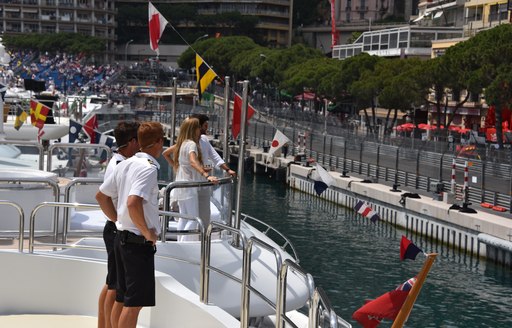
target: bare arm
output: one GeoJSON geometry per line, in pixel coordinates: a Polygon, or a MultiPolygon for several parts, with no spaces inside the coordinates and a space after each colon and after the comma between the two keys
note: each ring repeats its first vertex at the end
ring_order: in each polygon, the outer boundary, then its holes
{"type": "Polygon", "coordinates": [[[196,152],[190,152],[189,155],[189,160],[191,164],[192,167],[196,170],[204,177],[209,181],[212,182],[218,182],[218,179],[214,176],[210,176],[208,172],[204,169],[202,164],[199,161],[196,152]]]}
{"type": "Polygon", "coordinates": [[[162,151],[162,155],[166,160],[169,164],[169,165],[173,167],[174,165],[174,161],[172,157],[174,150],[176,145],[174,145],[168,148],[163,152],[162,151]]]}
{"type": "Polygon", "coordinates": [[[112,198],[106,195],[100,191],[98,191],[96,195],[96,199],[100,207],[103,212],[111,221],[116,222],[117,220],[117,212],[112,200],[112,198]]]}
{"type": "Polygon", "coordinates": [[[153,242],[153,244],[156,244],[157,237],[156,233],[153,229],[151,230],[148,229],[144,216],[143,205],[143,198],[135,195],[130,195],[127,201],[127,205],[130,217],[135,225],[145,238],[149,241],[153,242]]]}

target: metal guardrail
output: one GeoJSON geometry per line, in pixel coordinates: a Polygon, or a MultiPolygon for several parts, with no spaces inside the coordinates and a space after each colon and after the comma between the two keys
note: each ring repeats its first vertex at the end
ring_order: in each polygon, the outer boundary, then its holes
{"type": "Polygon", "coordinates": [[[19,237],[18,246],[18,250],[19,252],[23,252],[24,235],[24,212],[22,207],[16,203],[12,201],[6,200],[0,200],[0,205],[7,205],[13,207],[18,211],[19,217],[19,226],[18,239],[19,237]]]}
{"type": "Polygon", "coordinates": [[[38,151],[38,166],[39,170],[44,170],[44,148],[40,143],[36,142],[24,141],[4,140],[0,140],[0,144],[7,145],[17,146],[30,147],[36,148],[38,151]]]}
{"type": "MultiPolygon", "coordinates": [[[[0,182],[17,183],[39,183],[46,184],[53,189],[54,201],[58,203],[60,195],[59,192],[59,186],[57,182],[49,178],[35,178],[11,177],[7,179],[0,179],[0,182]]],[[[55,208],[53,218],[54,222],[53,229],[53,233],[55,242],[57,241],[58,227],[58,219],[59,215],[58,208],[55,208]]]]}

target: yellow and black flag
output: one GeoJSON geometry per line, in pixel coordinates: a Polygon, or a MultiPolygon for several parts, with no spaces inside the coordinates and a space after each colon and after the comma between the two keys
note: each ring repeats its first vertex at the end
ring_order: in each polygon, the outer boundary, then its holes
{"type": "Polygon", "coordinates": [[[217,75],[209,65],[196,53],[196,69],[198,89],[198,95],[201,100],[201,96],[204,91],[213,80],[218,77],[217,75]]]}
{"type": "Polygon", "coordinates": [[[25,110],[24,110],[20,104],[17,104],[16,107],[16,116],[15,120],[14,127],[16,130],[19,130],[26,120],[28,116],[28,115],[25,110]]]}

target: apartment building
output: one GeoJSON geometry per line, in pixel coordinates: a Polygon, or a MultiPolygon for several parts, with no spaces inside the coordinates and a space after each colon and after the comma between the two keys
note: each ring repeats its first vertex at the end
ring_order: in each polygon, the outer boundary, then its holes
{"type": "MultiPolygon", "coordinates": [[[[280,47],[286,47],[291,45],[292,36],[293,0],[258,0],[254,1],[248,0],[232,0],[228,1],[210,0],[155,0],[151,2],[157,7],[162,4],[185,4],[195,6],[198,15],[212,15],[233,12],[238,12],[243,15],[248,16],[254,16],[259,18],[256,28],[261,34],[265,42],[271,46],[280,47]]],[[[171,22],[175,28],[181,31],[187,29],[191,29],[196,28],[191,21],[171,22]]],[[[141,0],[122,0],[117,2],[119,6],[134,3],[141,3],[141,0]]]]}
{"type": "Polygon", "coordinates": [[[98,37],[106,40],[105,59],[112,58],[115,50],[116,32],[116,12],[114,0],[0,0],[0,20],[2,32],[6,34],[37,33],[61,33],[66,32],[98,37]]]}

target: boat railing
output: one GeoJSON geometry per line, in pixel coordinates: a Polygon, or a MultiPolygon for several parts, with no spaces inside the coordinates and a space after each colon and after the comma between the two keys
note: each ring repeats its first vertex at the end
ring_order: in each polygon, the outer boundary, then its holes
{"type": "MultiPolygon", "coordinates": [[[[2,179],[0,177],[0,182],[5,182],[14,184],[33,183],[37,183],[44,184],[48,185],[52,190],[53,188],[53,193],[54,201],[58,202],[60,197],[59,192],[59,187],[58,182],[53,179],[44,177],[37,178],[37,177],[10,177],[2,179]]],[[[37,232],[46,233],[50,232],[53,233],[55,243],[57,241],[58,231],[58,225],[59,209],[54,207],[53,220],[53,229],[50,231],[39,231],[37,232]]],[[[19,234],[23,234],[25,230],[21,230],[19,234]]]]}
{"type": "MultiPolygon", "coordinates": [[[[100,209],[99,205],[93,204],[70,203],[58,202],[43,202],[34,207],[30,215],[29,243],[29,253],[33,253],[35,244],[35,225],[38,211],[44,208],[48,208],[49,207],[54,208],[58,213],[58,209],[63,207],[68,208],[96,210],[100,209]]],[[[55,237],[54,242],[50,243],[38,242],[38,245],[42,246],[53,247],[57,247],[64,248],[68,245],[61,243],[57,243],[57,237],[55,237]]],[[[58,216],[54,219],[58,222],[58,216]]],[[[97,247],[87,247],[90,248],[97,249],[97,247]]]]}
{"type": "Polygon", "coordinates": [[[279,231],[273,227],[262,221],[246,214],[241,213],[241,217],[242,216],[241,220],[247,223],[256,228],[261,232],[266,235],[279,245],[282,249],[292,255],[295,261],[298,263],[300,262],[295,248],[289,239],[279,231]],[[279,240],[275,240],[278,238],[279,240]]]}
{"type": "MultiPolygon", "coordinates": [[[[104,182],[102,178],[88,178],[78,177],[72,179],[66,186],[64,190],[64,203],[70,203],[72,199],[72,191],[75,191],[75,195],[77,195],[79,190],[79,186],[100,185],[104,182]]],[[[72,207],[65,207],[64,213],[63,224],[62,242],[65,244],[67,243],[67,238],[69,230],[69,214],[72,207]]]]}
{"type": "Polygon", "coordinates": [[[52,163],[53,157],[52,155],[55,149],[65,149],[69,151],[73,151],[78,150],[79,154],[78,159],[80,163],[77,165],[75,165],[77,170],[80,170],[84,161],[85,161],[85,157],[89,151],[93,150],[98,151],[98,154],[102,154],[105,150],[107,155],[104,159],[107,164],[112,156],[112,151],[110,147],[105,144],[99,144],[77,143],[54,143],[48,147],[47,166],[47,171],[52,171],[52,163]]]}
{"type": "Polygon", "coordinates": [[[36,142],[27,141],[15,140],[0,140],[0,144],[7,145],[17,146],[30,147],[36,148],[38,151],[38,169],[40,170],[44,170],[44,148],[40,143],[36,142]]]}
{"type": "Polygon", "coordinates": [[[18,248],[19,252],[23,252],[24,232],[24,212],[22,207],[16,203],[12,201],[6,200],[0,200],[0,205],[5,205],[13,207],[18,211],[19,217],[19,226],[18,239],[19,237],[18,248]]]}
{"type": "MultiPolygon", "coordinates": [[[[226,177],[222,178],[219,178],[217,183],[206,181],[187,181],[177,181],[169,183],[164,189],[163,206],[163,211],[169,212],[171,208],[171,194],[172,190],[180,188],[197,188],[199,187],[204,188],[219,187],[221,192],[220,201],[213,201],[218,208],[226,213],[231,213],[231,192],[234,181],[232,177],[226,177]]],[[[166,236],[169,224],[169,220],[170,216],[165,216],[162,220],[162,236],[161,238],[162,242],[166,242],[167,237],[166,236]]],[[[178,216],[176,212],[173,212],[174,216],[178,216]]],[[[186,233],[185,231],[181,231],[181,233],[186,233]]],[[[230,220],[223,220],[227,222],[230,220]]]]}
{"type": "Polygon", "coordinates": [[[247,238],[243,231],[218,222],[211,222],[206,231],[203,245],[200,268],[200,301],[208,305],[209,299],[210,271],[213,271],[240,284],[242,289],[242,303],[240,315],[240,328],[249,328],[250,311],[250,293],[254,294],[268,304],[276,313],[276,328],[293,327],[297,328],[296,324],[286,316],[286,301],[287,279],[290,270],[304,278],[309,290],[308,328],[327,327],[333,328],[342,327],[350,328],[350,324],[337,316],[323,290],[316,288],[312,276],[306,272],[296,263],[288,259],[283,262],[280,252],[272,246],[254,236],[247,238]],[[236,277],[211,265],[211,251],[212,233],[218,229],[230,231],[234,238],[238,238],[238,245],[243,252],[242,256],[242,279],[236,277]],[[276,286],[276,304],[250,284],[252,270],[251,266],[253,250],[255,245],[274,254],[277,269],[276,286]]]}

